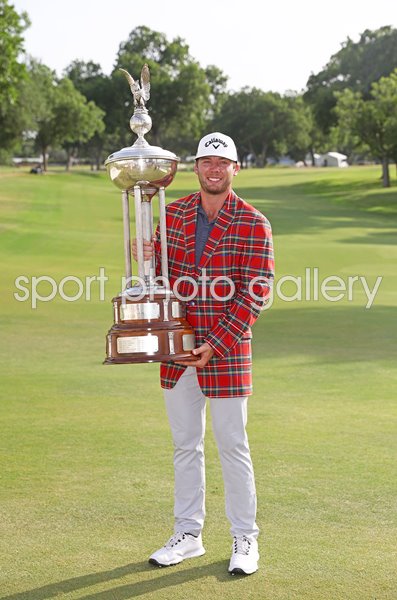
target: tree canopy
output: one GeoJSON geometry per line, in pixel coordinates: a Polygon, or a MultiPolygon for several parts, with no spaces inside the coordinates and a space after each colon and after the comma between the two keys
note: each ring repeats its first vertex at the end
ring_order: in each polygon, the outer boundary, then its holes
{"type": "Polygon", "coordinates": [[[0,0],[0,87],[1,91],[0,98],[0,111],[6,110],[10,104],[16,101],[18,94],[18,84],[25,74],[25,69],[23,64],[18,61],[20,53],[24,51],[23,42],[24,42],[23,33],[30,23],[27,15],[25,12],[18,14],[13,6],[9,4],[8,0],[0,0]]]}
{"type": "Polygon", "coordinates": [[[153,123],[152,131],[147,137],[157,145],[173,145],[178,152],[188,149],[185,142],[197,138],[205,129],[207,115],[210,110],[210,94],[215,91],[213,72],[209,73],[211,85],[208,80],[206,71],[190,55],[188,45],[180,38],[168,41],[164,34],[151,30],[143,25],[133,30],[126,41],[120,44],[112,77],[114,93],[114,128],[119,131],[120,139],[124,144],[131,143],[131,133],[128,128],[129,119],[133,111],[131,91],[119,69],[126,68],[135,79],[139,79],[143,64],[147,63],[150,69],[152,93],[148,106],[153,123]]]}
{"type": "Polygon", "coordinates": [[[336,116],[333,110],[336,104],[335,92],[339,92],[346,89],[361,93],[364,99],[369,97],[372,84],[382,77],[387,76],[397,67],[397,30],[388,25],[373,31],[366,30],[361,34],[359,40],[355,42],[348,38],[337,53],[332,56],[326,66],[319,73],[310,75],[307,84],[307,90],[304,96],[306,101],[311,105],[318,127],[327,134],[336,122],[336,116]]]}
{"type": "Polygon", "coordinates": [[[74,155],[87,158],[99,168],[108,154],[135,141],[129,127],[129,121],[134,109],[130,88],[119,68],[126,69],[137,80],[145,63],[149,65],[151,77],[151,97],[147,105],[153,124],[152,130],[147,136],[149,143],[167,148],[183,156],[192,154],[200,136],[212,130],[220,130],[234,137],[242,162],[251,154],[258,166],[264,166],[271,160],[286,155],[296,161],[305,159],[308,153],[336,150],[353,154],[358,151],[383,162],[384,182],[388,177],[387,161],[397,161],[395,119],[397,97],[394,70],[397,66],[397,30],[387,25],[374,31],[365,30],[356,43],[348,38],[319,73],[310,75],[305,93],[276,93],[252,87],[233,92],[227,91],[227,76],[215,65],[202,66],[190,53],[188,44],[180,36],[170,40],[162,33],[141,25],[132,30],[126,40],[120,43],[112,73],[104,74],[100,65],[92,61],[73,60],[60,78],[46,66],[34,59],[23,59],[23,32],[28,24],[28,16],[16,12],[7,0],[0,0],[0,50],[5,60],[0,61],[0,149],[32,151],[32,140],[45,156],[51,151],[63,150],[69,164],[74,155]]]}
{"type": "Polygon", "coordinates": [[[228,95],[214,121],[214,126],[235,138],[241,160],[250,154],[255,154],[258,166],[264,166],[269,157],[276,158],[289,152],[301,160],[310,147],[309,126],[309,113],[301,98],[297,96],[282,97],[279,93],[265,92],[256,88],[245,88],[239,92],[228,95]]]}
{"type": "Polygon", "coordinates": [[[335,112],[338,118],[340,128],[347,132],[361,143],[365,143],[369,148],[372,154],[382,162],[382,179],[384,187],[390,187],[389,160],[397,161],[397,69],[388,77],[383,77],[378,81],[372,84],[368,99],[364,99],[364,94],[347,89],[337,95],[337,104],[335,112]]]}
{"type": "Polygon", "coordinates": [[[31,61],[28,70],[29,80],[28,78],[29,113],[30,117],[29,128],[35,140],[36,145],[42,152],[45,171],[48,148],[57,144],[66,150],[68,157],[68,166],[70,163],[70,159],[76,147],[90,139],[96,132],[101,133],[104,128],[103,118],[104,112],[77,90],[70,79],[64,78],[58,81],[52,71],[47,67],[36,61],[31,61]]]}
{"type": "Polygon", "coordinates": [[[102,131],[98,131],[88,140],[84,144],[80,145],[94,160],[97,169],[99,169],[105,154],[110,154],[119,144],[119,140],[115,132],[114,121],[115,93],[114,95],[114,82],[111,77],[104,74],[99,64],[92,61],[87,62],[75,60],[65,69],[65,76],[71,80],[78,91],[85,96],[87,100],[92,102],[103,111],[103,119],[104,127],[102,131]]]}
{"type": "Polygon", "coordinates": [[[17,13],[14,7],[6,0],[0,0],[0,149],[12,148],[15,142],[21,136],[21,116],[17,114],[16,105],[21,92],[21,85],[26,73],[25,65],[18,59],[20,55],[24,49],[23,44],[24,40],[23,35],[24,30],[29,26],[29,20],[26,12],[17,13]]]}

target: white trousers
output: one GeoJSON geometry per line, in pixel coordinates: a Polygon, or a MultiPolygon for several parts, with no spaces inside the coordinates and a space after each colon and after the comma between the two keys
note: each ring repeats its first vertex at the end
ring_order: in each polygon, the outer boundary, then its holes
{"type": "MultiPolygon", "coordinates": [[[[164,390],[165,403],[172,434],[174,447],[175,497],[174,507],[175,531],[181,531],[198,535],[203,528],[205,515],[205,471],[204,448],[206,400],[199,385],[195,368],[188,366],[173,389],[164,390]]],[[[209,398],[210,404],[213,430],[219,453],[223,474],[225,494],[226,515],[231,525],[231,534],[239,536],[244,535],[256,539],[259,532],[256,522],[256,512],[257,504],[254,474],[246,430],[248,397],[233,397],[231,398],[209,398]]]]}

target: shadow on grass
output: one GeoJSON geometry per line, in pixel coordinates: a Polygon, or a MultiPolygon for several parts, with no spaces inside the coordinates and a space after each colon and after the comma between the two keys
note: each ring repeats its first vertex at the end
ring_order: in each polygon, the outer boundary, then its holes
{"type": "Polygon", "coordinates": [[[397,226],[396,229],[387,231],[368,232],[365,236],[360,237],[356,237],[353,239],[349,238],[341,240],[343,243],[352,244],[358,244],[391,245],[397,245],[397,226]]]}
{"type": "Polygon", "coordinates": [[[178,569],[178,566],[165,569],[157,569],[146,562],[132,563],[110,570],[81,576],[50,584],[30,590],[1,597],[0,600],[45,600],[64,594],[80,590],[84,593],[84,588],[108,582],[128,576],[151,572],[157,575],[151,579],[125,584],[100,592],[94,592],[80,597],[80,600],[109,600],[110,596],[114,600],[125,600],[146,594],[151,594],[157,591],[197,580],[203,578],[213,577],[222,582],[231,582],[235,579],[228,574],[227,569],[228,561],[218,561],[211,564],[207,564],[191,568],[178,569]]]}
{"type": "MultiPolygon", "coordinates": [[[[104,174],[106,175],[106,168],[103,168],[99,171],[88,168],[85,169],[73,167],[67,171],[66,166],[59,165],[55,166],[50,165],[47,172],[43,176],[54,175],[65,175],[69,176],[96,177],[99,175],[104,174]]],[[[25,175],[30,175],[29,171],[25,171],[25,175]]]]}
{"type": "MultiPolygon", "coordinates": [[[[88,170],[90,169],[84,170],[79,170],[73,171],[75,170],[68,172],[74,174],[72,175],[80,176],[86,178],[86,177],[93,178],[97,178],[101,176],[102,175],[107,175],[105,167],[99,171],[95,170],[88,170]]],[[[64,173],[68,173],[66,170],[65,169],[64,173]]]]}
{"type": "Polygon", "coordinates": [[[259,358],[266,356],[270,352],[272,357],[288,359],[291,355],[311,357],[316,364],[331,364],[367,361],[397,360],[397,350],[395,341],[397,337],[397,308],[390,306],[374,305],[369,309],[362,307],[330,304],[330,306],[318,308],[313,306],[285,310],[271,309],[268,314],[264,313],[253,329],[253,343],[254,357],[259,358]]]}
{"type": "MultiPolygon", "coordinates": [[[[265,214],[272,224],[275,235],[315,233],[334,228],[346,228],[356,230],[378,229],[379,233],[356,237],[346,240],[351,243],[397,244],[397,188],[390,188],[384,191],[378,185],[355,181],[342,183],[324,180],[281,186],[248,187],[236,188],[238,194],[265,214]]],[[[186,190],[173,189],[171,200],[186,195],[186,190]]]]}

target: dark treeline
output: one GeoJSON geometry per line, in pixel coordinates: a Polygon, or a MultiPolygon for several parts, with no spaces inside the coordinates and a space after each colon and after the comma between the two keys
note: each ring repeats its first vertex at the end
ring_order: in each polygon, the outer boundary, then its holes
{"type": "Polygon", "coordinates": [[[381,165],[383,185],[390,186],[389,163],[397,163],[397,30],[389,26],[363,32],[358,41],[346,40],[319,73],[310,75],[304,92],[281,94],[249,87],[233,92],[227,90],[227,75],[214,65],[203,67],[190,54],[188,45],[180,37],[168,41],[166,36],[145,26],[136,27],[119,47],[112,73],[106,76],[97,62],[75,60],[65,70],[61,78],[39,61],[23,54],[23,31],[30,25],[27,14],[18,14],[8,0],[0,0],[0,53],[3,59],[0,63],[0,162],[8,162],[13,155],[26,156],[41,153],[47,169],[47,155],[53,160],[63,160],[68,168],[75,160],[86,161],[99,170],[108,154],[132,143],[135,139],[128,126],[133,109],[130,89],[119,68],[125,68],[137,79],[145,62],[150,66],[152,94],[148,107],[153,121],[153,129],[147,136],[148,142],[170,149],[183,157],[193,154],[198,137],[210,130],[220,130],[236,139],[241,163],[261,167],[283,156],[307,163],[307,158],[332,150],[346,154],[350,162],[378,161],[381,165]]]}

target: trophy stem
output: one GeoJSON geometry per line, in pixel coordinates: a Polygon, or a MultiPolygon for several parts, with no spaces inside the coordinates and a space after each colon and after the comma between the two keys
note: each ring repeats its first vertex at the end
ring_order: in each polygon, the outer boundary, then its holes
{"type": "MultiPolygon", "coordinates": [[[[153,223],[152,206],[151,202],[146,200],[144,194],[144,200],[141,205],[142,211],[142,220],[143,240],[151,241],[153,233],[153,223]]],[[[154,269],[154,257],[150,260],[144,261],[145,282],[151,286],[153,277],[154,269]]]]}
{"type": "Polygon", "coordinates": [[[165,188],[160,186],[159,191],[159,219],[160,229],[161,251],[161,269],[162,277],[167,281],[169,280],[168,263],[167,247],[166,232],[166,224],[165,201],[165,188]]]}
{"type": "Polygon", "coordinates": [[[138,274],[141,279],[144,279],[145,272],[144,267],[143,242],[142,217],[142,207],[141,188],[137,184],[134,188],[135,210],[136,230],[137,252],[138,274]]]}
{"type": "Polygon", "coordinates": [[[126,274],[127,282],[127,287],[130,285],[132,276],[131,248],[130,223],[129,206],[129,202],[128,191],[123,191],[122,194],[123,219],[124,235],[124,241],[125,263],[126,274]]]}

